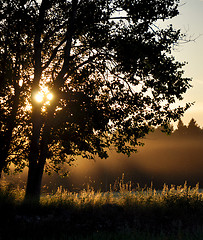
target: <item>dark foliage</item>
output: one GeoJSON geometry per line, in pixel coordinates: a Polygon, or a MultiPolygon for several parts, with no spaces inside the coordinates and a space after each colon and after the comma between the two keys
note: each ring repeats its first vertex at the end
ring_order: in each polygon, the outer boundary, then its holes
{"type": "Polygon", "coordinates": [[[9,110],[6,106],[8,95],[6,86],[11,89],[18,101],[14,101],[16,106],[9,103],[9,108],[16,113],[11,117],[16,123],[15,127],[5,120],[10,128],[10,135],[14,134],[17,120],[22,128],[19,135],[24,143],[19,145],[19,139],[14,138],[9,140],[8,149],[12,146],[19,156],[12,161],[22,168],[25,164],[22,158],[29,161],[29,169],[27,191],[28,198],[35,196],[39,198],[41,182],[44,169],[48,172],[53,171],[59,172],[64,163],[70,164],[78,154],[89,159],[97,155],[102,158],[107,158],[107,148],[114,146],[117,151],[128,155],[136,150],[136,146],[140,144],[138,139],[143,137],[154,127],[161,125],[167,127],[171,120],[178,120],[190,105],[173,109],[171,105],[177,100],[182,100],[182,95],[190,86],[188,78],[184,78],[182,68],[185,64],[177,62],[171,54],[173,47],[184,37],[179,30],[175,30],[172,26],[162,29],[156,26],[157,22],[175,17],[178,13],[178,0],[129,1],[117,0],[109,1],[103,0],[93,1],[89,0],[81,1],[76,0],[68,1],[62,1],[42,0],[41,2],[16,0],[11,2],[6,0],[1,3],[0,8],[3,16],[0,23],[3,31],[1,42],[1,64],[8,64],[1,71],[3,78],[3,93],[6,99],[0,108],[8,115],[9,110]],[[48,102],[45,95],[41,103],[36,102],[35,97],[38,91],[42,90],[42,86],[46,86],[53,94],[53,100],[48,102]],[[4,77],[7,71],[17,74],[17,82],[13,85],[13,76],[9,83],[4,77]],[[25,114],[18,112],[22,105],[25,109],[27,103],[31,104],[32,111],[25,114]],[[22,154],[29,144],[27,156],[22,154]],[[18,80],[23,80],[21,87],[18,80]],[[12,65],[6,63],[13,61],[12,65]]]}

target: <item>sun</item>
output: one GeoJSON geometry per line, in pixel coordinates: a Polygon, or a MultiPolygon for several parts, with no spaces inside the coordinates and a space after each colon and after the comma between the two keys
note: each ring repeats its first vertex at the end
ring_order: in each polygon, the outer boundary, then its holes
{"type": "Polygon", "coordinates": [[[48,93],[46,96],[46,97],[48,100],[52,100],[53,98],[53,94],[52,93],[48,93]]]}
{"type": "Polygon", "coordinates": [[[39,103],[41,103],[43,101],[44,97],[42,93],[40,92],[38,92],[35,96],[35,100],[39,103]]]}
{"type": "Polygon", "coordinates": [[[40,91],[35,94],[34,98],[36,102],[40,103],[49,104],[51,100],[52,100],[54,96],[53,95],[49,90],[47,87],[43,87],[40,91]]]}

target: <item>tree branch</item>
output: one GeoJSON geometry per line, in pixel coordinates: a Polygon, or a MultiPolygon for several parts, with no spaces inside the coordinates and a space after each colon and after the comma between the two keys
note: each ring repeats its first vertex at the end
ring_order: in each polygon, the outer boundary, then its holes
{"type": "Polygon", "coordinates": [[[67,23],[67,21],[64,21],[64,23],[60,25],[56,28],[46,34],[42,42],[42,44],[46,43],[47,39],[48,41],[50,37],[54,35],[54,33],[58,32],[58,31],[64,27],[67,23]]]}
{"type": "Polygon", "coordinates": [[[66,73],[67,73],[68,69],[69,62],[70,60],[70,56],[72,44],[72,40],[75,29],[75,25],[74,27],[75,22],[76,12],[77,8],[78,0],[72,0],[72,13],[69,19],[69,21],[66,33],[66,44],[64,48],[64,62],[61,70],[56,78],[56,80],[55,84],[59,87],[63,84],[63,78],[66,73]]]}
{"type": "Polygon", "coordinates": [[[47,62],[43,64],[45,65],[42,66],[42,71],[46,69],[52,61],[56,56],[56,54],[57,54],[60,47],[66,42],[66,38],[65,37],[53,51],[51,56],[47,62]]]}

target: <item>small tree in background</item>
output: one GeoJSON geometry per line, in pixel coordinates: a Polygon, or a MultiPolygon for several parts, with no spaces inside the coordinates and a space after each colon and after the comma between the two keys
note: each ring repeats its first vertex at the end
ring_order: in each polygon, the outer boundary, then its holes
{"type": "Polygon", "coordinates": [[[180,135],[178,136],[183,136],[187,135],[187,126],[185,125],[184,124],[182,120],[180,119],[179,119],[177,127],[177,131],[176,129],[175,134],[180,135]]]}
{"type": "Polygon", "coordinates": [[[191,137],[202,137],[203,135],[203,131],[199,125],[197,124],[195,119],[193,118],[192,118],[189,123],[188,126],[184,125],[183,121],[180,119],[178,122],[177,128],[174,132],[174,136],[178,136],[183,137],[188,140],[190,140],[191,137]]]}
{"type": "MultiPolygon", "coordinates": [[[[156,24],[158,20],[164,20],[172,18],[178,15],[178,0],[129,1],[119,0],[108,1],[104,0],[94,1],[90,0],[54,1],[50,0],[34,1],[27,1],[15,0],[27,9],[27,18],[32,20],[27,28],[32,29],[31,40],[25,43],[32,49],[26,53],[32,55],[32,63],[28,72],[34,75],[28,85],[31,92],[30,102],[32,109],[30,117],[31,127],[28,131],[30,135],[29,150],[29,169],[26,193],[26,198],[35,198],[39,200],[42,176],[44,171],[59,171],[63,163],[69,163],[78,155],[88,158],[93,158],[97,153],[102,159],[107,157],[107,149],[110,145],[114,145],[116,150],[129,155],[132,151],[136,151],[136,146],[140,144],[138,139],[143,137],[153,128],[161,125],[168,126],[171,120],[178,120],[190,105],[173,109],[171,106],[177,99],[182,100],[182,95],[190,86],[188,78],[182,78],[184,64],[175,61],[174,57],[170,55],[173,47],[183,37],[179,30],[175,31],[171,25],[164,29],[158,28],[156,24]],[[52,93],[53,99],[48,97],[48,90],[52,93]]],[[[8,1],[3,1],[6,5],[8,1]]]]}
{"type": "Polygon", "coordinates": [[[198,137],[198,136],[202,136],[202,130],[195,120],[196,119],[192,118],[189,123],[187,129],[188,135],[192,135],[198,137]]]}

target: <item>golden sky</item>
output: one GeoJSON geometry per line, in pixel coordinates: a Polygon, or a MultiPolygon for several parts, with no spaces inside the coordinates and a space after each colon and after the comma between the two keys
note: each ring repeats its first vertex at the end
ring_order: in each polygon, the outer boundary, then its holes
{"type": "Polygon", "coordinates": [[[181,29],[183,33],[187,33],[188,38],[195,40],[188,43],[182,44],[172,53],[176,58],[178,60],[182,62],[185,61],[189,63],[184,67],[186,77],[191,77],[192,81],[191,83],[193,87],[185,94],[183,102],[195,102],[194,106],[193,106],[185,113],[183,121],[186,125],[190,120],[193,117],[202,128],[203,126],[203,0],[181,0],[179,10],[180,14],[171,21],[175,28],[181,29]]]}

